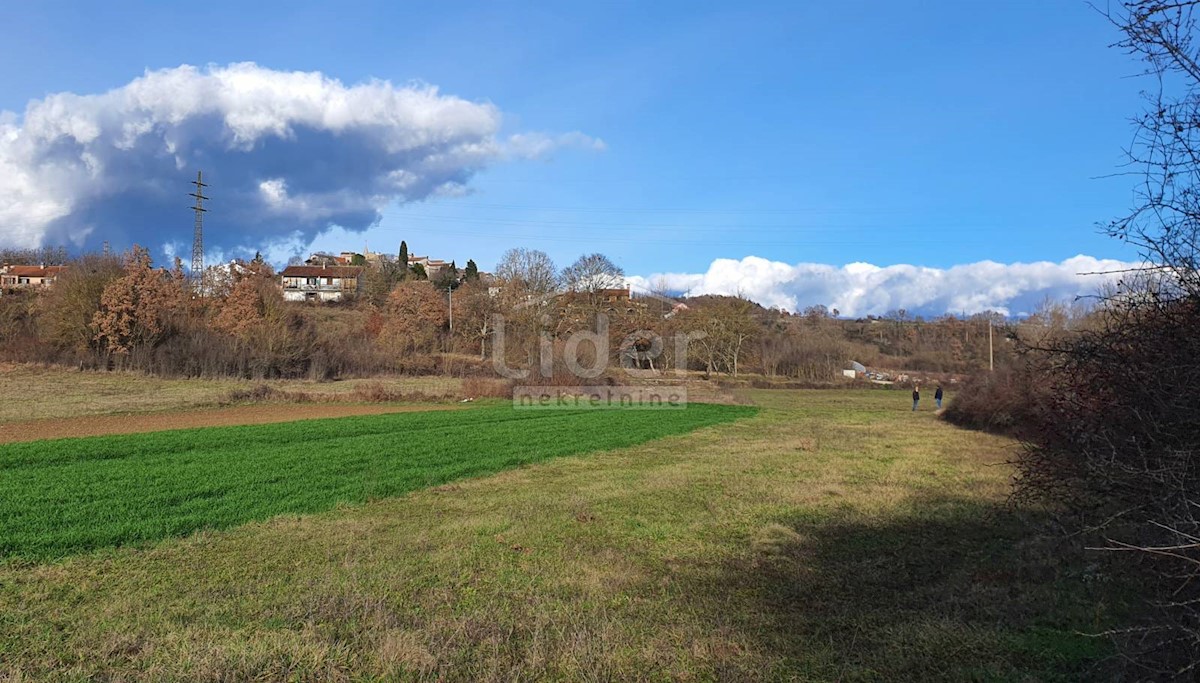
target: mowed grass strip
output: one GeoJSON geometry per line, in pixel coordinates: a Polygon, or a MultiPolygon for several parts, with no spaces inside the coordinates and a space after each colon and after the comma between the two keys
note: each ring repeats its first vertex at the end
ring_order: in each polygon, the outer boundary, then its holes
{"type": "Polygon", "coordinates": [[[520,411],[508,406],[491,406],[459,411],[385,415],[24,443],[0,447],[0,559],[46,560],[95,549],[148,542],[205,529],[219,529],[287,513],[314,513],[336,506],[389,497],[467,477],[487,474],[555,457],[624,447],[754,415],[751,407],[694,404],[683,410],[520,411]]]}

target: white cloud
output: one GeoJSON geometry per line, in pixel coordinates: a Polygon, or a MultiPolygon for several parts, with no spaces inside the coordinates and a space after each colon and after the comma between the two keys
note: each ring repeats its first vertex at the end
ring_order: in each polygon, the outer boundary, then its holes
{"type": "Polygon", "coordinates": [[[188,239],[187,183],[202,168],[212,196],[206,238],[215,247],[236,243],[290,241],[295,231],[307,242],[335,223],[355,232],[376,223],[386,204],[463,193],[474,173],[492,163],[515,157],[541,158],[559,147],[601,149],[604,143],[582,134],[519,133],[499,140],[502,115],[494,105],[442,94],[435,86],[374,80],[349,86],[318,72],[283,72],[241,63],[201,68],[187,66],[151,71],[123,86],[102,94],[59,93],[29,103],[23,115],[0,111],[0,246],[30,246],[65,242],[80,244],[102,240],[159,244],[175,235],[188,239]]]}
{"type": "Polygon", "coordinates": [[[608,146],[602,141],[577,131],[558,135],[552,135],[541,133],[530,133],[514,134],[507,139],[506,151],[513,156],[532,159],[546,158],[553,150],[563,148],[576,148],[600,152],[606,150],[608,146]]]}
{"type": "Polygon", "coordinates": [[[1030,312],[1047,296],[1058,300],[1094,294],[1104,282],[1117,280],[1117,275],[1088,275],[1084,273],[1109,272],[1129,268],[1135,264],[1081,255],[1057,263],[1043,262],[1004,264],[986,261],[940,269],[901,264],[882,267],[866,263],[853,263],[840,266],[805,263],[794,265],[753,256],[740,259],[716,259],[705,273],[669,273],[630,277],[634,289],[645,291],[666,284],[670,290],[694,295],[709,294],[742,295],[765,306],[797,311],[818,304],[837,309],[845,316],[877,315],[900,309],[924,315],[971,314],[989,310],[1016,315],[1030,312]]]}

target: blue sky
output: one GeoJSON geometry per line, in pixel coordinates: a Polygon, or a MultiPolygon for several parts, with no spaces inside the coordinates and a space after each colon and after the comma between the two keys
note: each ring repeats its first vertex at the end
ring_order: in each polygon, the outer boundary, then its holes
{"type": "MultiPolygon", "coordinates": [[[[378,223],[360,234],[338,230],[316,237],[313,247],[394,250],[403,237],[415,252],[488,266],[514,245],[543,249],[564,265],[583,252],[604,251],[632,274],[701,274],[718,260],[756,257],[779,263],[908,265],[941,270],[978,262],[1061,262],[1076,255],[1128,261],[1136,256],[1094,227],[1128,209],[1134,179],[1116,176],[1139,103],[1139,65],[1109,45],[1118,38],[1112,27],[1083,1],[957,1],[901,3],[503,3],[93,3],[7,3],[0,29],[0,105],[20,127],[29,103],[59,92],[90,96],[123,87],[149,70],[252,62],[266,70],[318,72],[349,86],[380,78],[402,87],[416,80],[469,103],[489,104],[498,112],[496,137],[584,135],[584,144],[554,144],[547,154],[502,153],[456,169],[454,192],[441,189],[386,204],[378,223]]],[[[223,216],[221,183],[214,181],[211,239],[216,249],[247,246],[233,209],[223,216]]],[[[93,207],[58,221],[87,218],[93,227],[83,244],[125,236],[114,224],[136,222],[139,215],[93,207]]],[[[176,223],[155,217],[162,243],[190,244],[185,189],[176,223]]],[[[326,147],[312,146],[287,158],[297,164],[326,147]]],[[[269,230],[286,234],[285,220],[269,230]]]]}

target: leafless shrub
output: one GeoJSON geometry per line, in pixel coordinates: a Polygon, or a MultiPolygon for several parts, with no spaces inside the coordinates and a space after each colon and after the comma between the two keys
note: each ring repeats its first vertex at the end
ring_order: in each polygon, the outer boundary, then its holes
{"type": "Polygon", "coordinates": [[[381,383],[375,382],[357,386],[352,393],[353,398],[358,401],[376,403],[398,402],[408,400],[410,394],[407,394],[397,389],[390,388],[381,383]]]}
{"type": "Polygon", "coordinates": [[[226,403],[309,403],[315,401],[315,397],[308,392],[278,389],[266,384],[259,384],[247,389],[235,389],[226,396],[226,403]]]}
{"type": "Polygon", "coordinates": [[[101,298],[108,285],[120,277],[123,272],[121,261],[117,256],[90,254],[71,261],[50,290],[39,299],[37,315],[38,337],[52,349],[64,355],[81,356],[95,349],[94,331],[92,327],[93,319],[101,305],[101,298]]]}
{"type": "Polygon", "coordinates": [[[1137,624],[1113,634],[1121,649],[1122,661],[1135,669],[1132,676],[1195,680],[1200,673],[1200,523],[1196,511],[1200,501],[1200,336],[1200,121],[1200,48],[1196,15],[1200,0],[1130,0],[1106,7],[1106,15],[1124,35],[1118,45],[1143,62],[1150,86],[1144,91],[1145,109],[1133,119],[1135,134],[1127,153],[1130,168],[1141,177],[1130,213],[1108,225],[1108,234],[1138,247],[1147,263],[1132,283],[1111,292],[1094,325],[1065,340],[1047,345],[1051,356],[1051,408],[1018,463],[1020,496],[1051,502],[1067,511],[1092,548],[1115,557],[1111,565],[1132,578],[1147,607],[1137,624]]]}
{"type": "Polygon", "coordinates": [[[0,360],[15,362],[33,362],[51,360],[53,350],[38,342],[35,334],[37,297],[33,292],[9,292],[0,294],[0,360]]]}
{"type": "Polygon", "coordinates": [[[464,379],[462,385],[462,393],[464,397],[475,398],[493,397],[498,398],[508,398],[512,396],[512,385],[511,381],[495,378],[488,378],[473,376],[464,379]]]}
{"type": "Polygon", "coordinates": [[[1048,360],[1041,352],[1031,351],[1020,361],[1013,365],[971,376],[962,386],[946,407],[942,417],[949,422],[963,427],[1018,437],[1033,437],[1037,424],[1043,420],[1041,413],[1047,409],[1050,391],[1040,371],[1048,360]]]}
{"type": "Polygon", "coordinates": [[[1200,358],[1200,300],[1190,297],[1180,300],[1151,299],[1112,305],[1101,328],[1083,332],[1052,349],[1047,411],[1039,415],[1029,444],[1018,459],[1018,499],[1052,503],[1064,511],[1067,519],[1093,549],[1126,557],[1111,564],[1141,590],[1149,609],[1142,613],[1140,624],[1116,636],[1128,661],[1153,673],[1190,679],[1200,660],[1200,497],[1200,367],[1195,359],[1200,358]]]}
{"type": "Polygon", "coordinates": [[[415,376],[424,376],[436,374],[438,369],[438,361],[436,357],[424,354],[417,354],[394,359],[392,362],[392,366],[397,373],[415,376]]]}
{"type": "Polygon", "coordinates": [[[418,390],[406,390],[396,387],[391,387],[381,382],[370,382],[358,386],[347,395],[348,400],[371,403],[416,402],[433,402],[444,401],[452,396],[443,388],[440,392],[436,388],[432,391],[418,390]]]}

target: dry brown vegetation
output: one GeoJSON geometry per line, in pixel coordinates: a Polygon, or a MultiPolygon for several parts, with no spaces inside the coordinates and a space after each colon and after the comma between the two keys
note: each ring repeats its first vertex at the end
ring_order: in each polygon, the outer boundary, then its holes
{"type": "Polygon", "coordinates": [[[55,419],[51,418],[22,422],[0,422],[0,444],[53,439],[122,434],[129,434],[206,427],[261,424],[401,412],[447,409],[455,406],[426,404],[414,405],[366,405],[355,402],[326,402],[298,405],[239,405],[232,407],[202,407],[179,411],[162,411],[116,415],[108,414],[55,419]]]}
{"type": "Polygon", "coordinates": [[[303,380],[275,380],[260,382],[222,378],[204,379],[179,379],[155,377],[133,372],[107,372],[68,370],[53,366],[17,365],[0,365],[0,392],[19,399],[0,402],[0,424],[96,415],[174,412],[197,408],[208,408],[254,400],[248,395],[238,402],[232,399],[261,386],[286,394],[305,394],[314,403],[338,403],[367,402],[362,394],[380,392],[366,387],[379,387],[385,394],[409,397],[417,396],[436,397],[439,401],[465,397],[462,380],[451,376],[384,377],[323,382],[303,380]]]}

